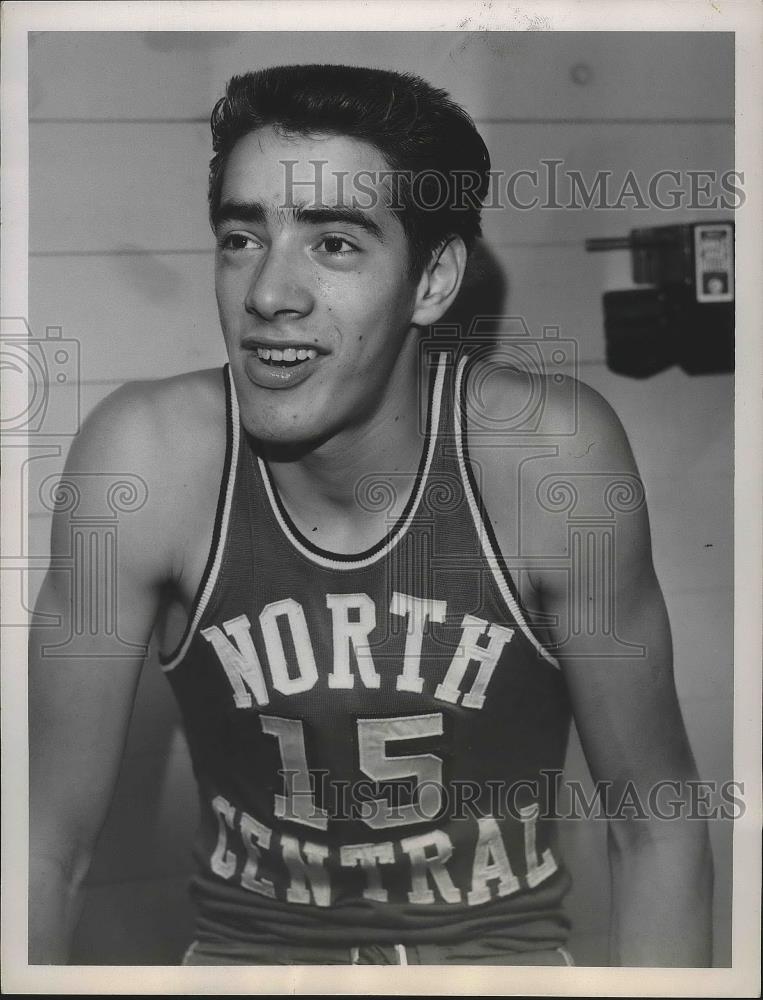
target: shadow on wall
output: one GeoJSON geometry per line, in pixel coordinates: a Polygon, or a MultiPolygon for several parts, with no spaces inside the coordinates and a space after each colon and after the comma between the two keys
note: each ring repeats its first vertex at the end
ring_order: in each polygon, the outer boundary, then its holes
{"type": "Polygon", "coordinates": [[[121,244],[116,249],[113,259],[123,281],[134,288],[150,302],[162,303],[171,301],[180,291],[182,280],[177,268],[168,263],[165,256],[145,250],[133,244],[121,244]]]}

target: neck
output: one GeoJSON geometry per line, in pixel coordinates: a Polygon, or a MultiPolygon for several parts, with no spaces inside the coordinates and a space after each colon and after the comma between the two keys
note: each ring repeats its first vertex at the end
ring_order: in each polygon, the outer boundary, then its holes
{"type": "Polygon", "coordinates": [[[381,538],[402,513],[413,487],[423,451],[429,394],[418,383],[415,365],[410,365],[402,377],[407,379],[407,385],[398,384],[394,397],[385,397],[367,419],[322,443],[314,449],[291,457],[265,452],[271,475],[282,501],[299,530],[319,547],[345,552],[362,551],[381,538]]]}

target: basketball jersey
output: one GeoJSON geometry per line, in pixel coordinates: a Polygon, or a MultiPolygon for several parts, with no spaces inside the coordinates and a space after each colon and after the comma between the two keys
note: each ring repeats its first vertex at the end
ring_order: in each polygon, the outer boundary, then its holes
{"type": "MultiPolygon", "coordinates": [[[[200,935],[254,942],[441,942],[465,940],[498,930],[518,950],[559,946],[568,934],[561,902],[570,882],[557,851],[553,818],[553,783],[562,768],[571,714],[560,669],[529,626],[482,506],[468,454],[465,421],[466,357],[454,364],[442,353],[430,372],[427,424],[421,462],[406,507],[380,542],[360,554],[336,554],[317,547],[292,523],[263,457],[240,425],[232,379],[226,365],[227,452],[211,551],[186,630],[175,652],[162,661],[180,706],[201,798],[201,822],[195,852],[198,870],[192,882],[200,935]]],[[[399,482],[381,474],[356,483],[357,502],[377,511],[390,510],[399,482]]]]}

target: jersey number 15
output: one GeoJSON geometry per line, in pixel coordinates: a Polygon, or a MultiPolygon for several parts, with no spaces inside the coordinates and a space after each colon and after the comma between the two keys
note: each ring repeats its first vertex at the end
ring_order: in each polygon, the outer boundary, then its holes
{"type": "MultiPolygon", "coordinates": [[[[430,753],[388,757],[387,745],[394,741],[440,736],[443,732],[442,712],[419,715],[380,719],[357,719],[358,758],[361,771],[374,782],[415,779],[415,794],[410,804],[392,806],[385,798],[367,800],[360,804],[360,817],[372,830],[411,824],[434,818],[442,806],[442,760],[430,753]]],[[[329,816],[327,811],[316,803],[307,763],[303,724],[302,720],[262,715],[260,719],[263,732],[275,737],[278,742],[286,791],[286,795],[274,794],[274,812],[276,817],[297,822],[316,829],[326,830],[329,816]]]]}

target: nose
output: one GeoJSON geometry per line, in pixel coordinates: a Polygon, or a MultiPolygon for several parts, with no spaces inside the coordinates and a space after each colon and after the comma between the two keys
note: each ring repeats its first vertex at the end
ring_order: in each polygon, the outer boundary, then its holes
{"type": "Polygon", "coordinates": [[[304,262],[299,259],[297,255],[289,253],[283,249],[271,246],[267,251],[259,267],[252,276],[244,302],[247,312],[254,314],[267,321],[272,321],[281,316],[293,318],[309,314],[313,307],[314,302],[308,276],[304,272],[304,262]]]}

